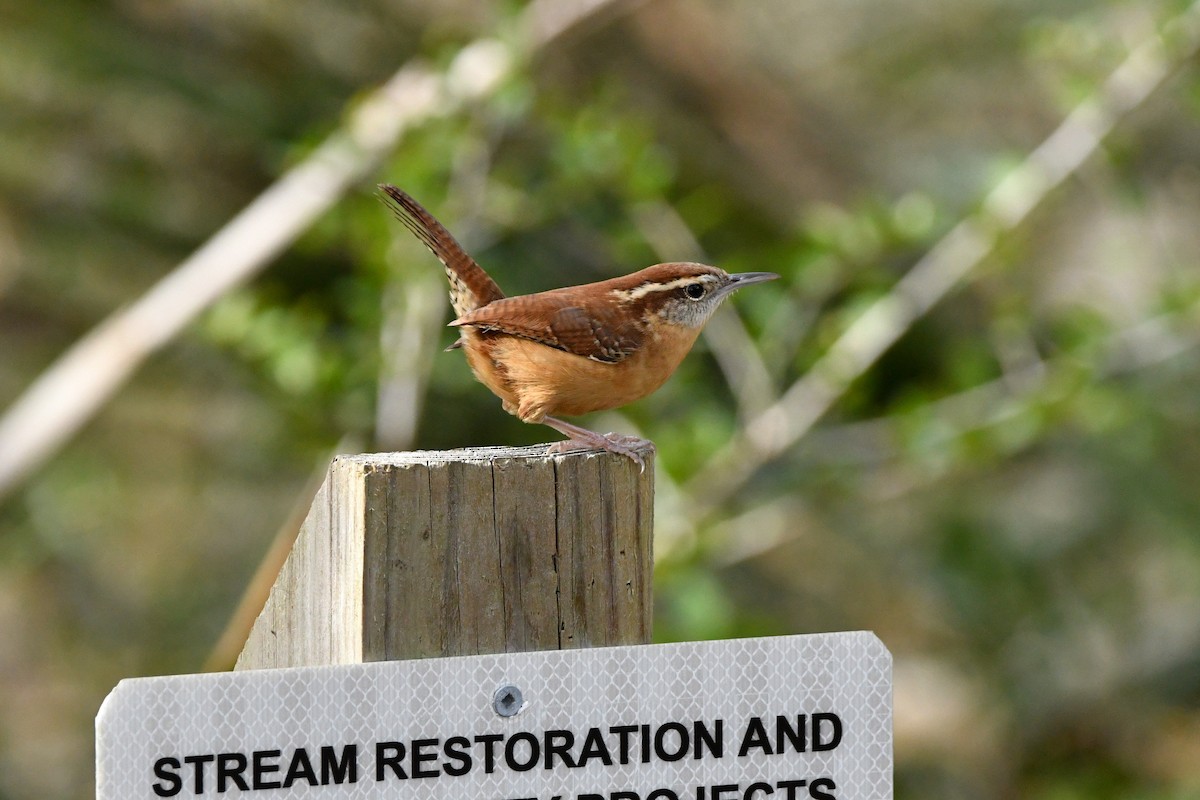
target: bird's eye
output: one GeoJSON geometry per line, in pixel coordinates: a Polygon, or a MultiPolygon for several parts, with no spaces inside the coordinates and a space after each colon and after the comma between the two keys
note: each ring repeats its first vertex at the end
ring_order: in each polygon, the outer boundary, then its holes
{"type": "Polygon", "coordinates": [[[706,293],[706,288],[701,283],[694,283],[688,285],[683,289],[687,297],[693,300],[698,300],[704,297],[706,293]]]}

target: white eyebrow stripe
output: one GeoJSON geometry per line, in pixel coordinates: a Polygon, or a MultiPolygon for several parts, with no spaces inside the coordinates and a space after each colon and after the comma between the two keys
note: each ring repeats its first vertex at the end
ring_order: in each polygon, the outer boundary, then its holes
{"type": "Polygon", "coordinates": [[[708,283],[713,283],[717,281],[717,277],[709,274],[701,274],[674,279],[666,283],[660,283],[648,282],[640,285],[630,290],[612,290],[611,294],[621,300],[629,302],[641,299],[652,292],[670,291],[700,281],[708,283]]]}

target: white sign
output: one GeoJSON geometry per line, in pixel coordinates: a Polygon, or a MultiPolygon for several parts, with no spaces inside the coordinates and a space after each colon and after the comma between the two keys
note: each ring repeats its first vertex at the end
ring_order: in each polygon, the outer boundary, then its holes
{"type": "Polygon", "coordinates": [[[97,797],[101,800],[152,798],[447,798],[485,800],[810,800],[892,798],[891,657],[872,633],[853,632],[706,642],[511,654],[124,680],[112,691],[97,716],[97,797]]]}

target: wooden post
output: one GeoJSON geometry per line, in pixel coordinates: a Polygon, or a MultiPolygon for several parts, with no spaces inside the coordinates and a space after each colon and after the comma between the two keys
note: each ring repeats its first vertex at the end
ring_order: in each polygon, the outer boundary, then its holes
{"type": "Polygon", "coordinates": [[[590,450],[546,457],[543,446],[345,456],[334,459],[291,552],[237,662],[237,669],[352,663],[375,660],[646,643],[651,633],[652,589],[653,449],[640,451],[647,464],[644,473],[627,457],[590,450]]]}

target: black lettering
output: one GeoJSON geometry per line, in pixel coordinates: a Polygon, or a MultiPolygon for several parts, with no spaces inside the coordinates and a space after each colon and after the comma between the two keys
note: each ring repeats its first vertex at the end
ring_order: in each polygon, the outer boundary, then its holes
{"type": "Polygon", "coordinates": [[[171,757],[164,757],[155,761],[153,769],[154,776],[165,783],[157,782],[151,785],[154,792],[158,797],[172,797],[178,794],[182,788],[182,778],[174,770],[178,770],[181,765],[178,759],[171,757]]]}
{"type": "Polygon", "coordinates": [[[439,776],[439,770],[435,768],[430,769],[423,767],[423,764],[431,763],[437,760],[437,752],[422,752],[432,748],[436,748],[440,741],[436,739],[416,739],[411,742],[411,774],[414,779],[435,777],[439,776]]]}
{"type": "Polygon", "coordinates": [[[774,793],[774,789],[770,784],[762,782],[756,782],[748,786],[743,796],[743,800],[751,800],[755,794],[769,795],[774,793]]]}
{"type": "Polygon", "coordinates": [[[649,763],[650,759],[650,744],[649,725],[644,724],[640,726],[641,748],[641,764],[649,763]]]}
{"type": "Polygon", "coordinates": [[[335,784],[350,783],[357,783],[357,744],[351,744],[343,747],[341,761],[338,760],[335,747],[331,746],[321,746],[321,785],[329,785],[331,776],[335,784]]]}
{"type": "Polygon", "coordinates": [[[843,733],[842,723],[839,717],[833,713],[822,712],[813,714],[812,719],[813,732],[812,737],[812,750],[817,751],[833,750],[841,743],[843,733]],[[828,739],[822,739],[822,723],[828,721],[831,726],[831,733],[828,739]]]}
{"type": "Polygon", "coordinates": [[[619,764],[624,765],[629,764],[629,740],[631,735],[637,731],[637,727],[629,725],[611,727],[610,732],[617,735],[620,752],[619,764]]]}
{"type": "Polygon", "coordinates": [[[263,763],[267,759],[278,759],[281,755],[281,750],[268,750],[264,751],[254,751],[252,757],[253,786],[254,790],[280,788],[280,781],[276,779],[269,780],[264,776],[279,772],[281,767],[276,763],[263,763]]]}
{"type": "Polygon", "coordinates": [[[310,786],[318,785],[316,773],[312,765],[305,748],[297,748],[294,752],[281,788],[289,788],[299,780],[304,780],[310,786]]]}
{"type": "Polygon", "coordinates": [[[813,780],[809,787],[811,800],[836,800],[836,796],[832,792],[837,789],[834,781],[830,778],[819,778],[813,780]]]}
{"type": "Polygon", "coordinates": [[[581,794],[577,796],[577,800],[604,800],[603,796],[598,794],[581,794]]]}
{"type": "Polygon", "coordinates": [[[495,768],[495,744],[504,739],[502,734],[486,734],[474,736],[474,742],[485,744],[485,754],[484,761],[485,773],[490,774],[494,772],[495,768]]]}
{"type": "Polygon", "coordinates": [[[787,789],[787,800],[796,800],[796,789],[801,788],[806,786],[807,780],[785,780],[776,783],[777,789],[787,789]]]}
{"type": "Polygon", "coordinates": [[[547,730],[544,735],[545,743],[545,769],[549,770],[554,768],[554,762],[555,756],[561,759],[567,768],[575,768],[577,764],[572,756],[570,749],[574,746],[575,740],[573,732],[569,730],[547,730]]]}
{"type": "Polygon", "coordinates": [[[540,760],[540,746],[537,738],[530,732],[518,732],[507,740],[505,746],[505,761],[508,767],[514,771],[523,772],[532,769],[540,760]],[[528,756],[526,761],[520,762],[516,760],[518,744],[524,742],[528,750],[528,756]]]}
{"type": "Polygon", "coordinates": [[[693,759],[699,760],[705,756],[703,750],[707,749],[709,755],[716,758],[723,758],[723,719],[715,719],[715,736],[702,721],[695,721],[693,727],[693,737],[695,744],[693,759]]]}
{"type": "Polygon", "coordinates": [[[610,800],[640,800],[639,796],[636,792],[630,791],[618,791],[610,794],[610,800]]]}
{"type": "Polygon", "coordinates": [[[463,736],[453,736],[446,740],[444,747],[444,753],[449,761],[443,762],[442,766],[446,774],[457,777],[465,774],[471,770],[472,761],[469,751],[471,742],[463,736]]]}
{"type": "Polygon", "coordinates": [[[222,753],[217,756],[217,793],[226,793],[228,781],[232,781],[239,790],[244,791],[249,791],[249,785],[243,776],[248,764],[246,756],[241,753],[222,753]]]}
{"type": "Polygon", "coordinates": [[[375,779],[377,783],[385,779],[385,768],[390,768],[396,778],[403,780],[408,778],[401,763],[404,758],[406,749],[404,744],[400,742],[376,742],[375,753],[375,779]]]}
{"type": "Polygon", "coordinates": [[[654,748],[659,759],[668,762],[679,760],[685,756],[690,746],[690,738],[686,727],[677,722],[668,722],[658,728],[654,738],[654,748]],[[670,733],[675,733],[677,740],[677,749],[673,752],[668,751],[665,746],[666,737],[670,733]]]}
{"type": "Polygon", "coordinates": [[[713,785],[711,792],[712,800],[723,800],[735,798],[737,795],[739,787],[738,784],[713,785]]]}
{"type": "Polygon", "coordinates": [[[204,785],[205,764],[215,761],[215,756],[208,754],[195,756],[187,756],[183,759],[186,764],[194,765],[194,794],[203,794],[205,790],[204,785]]]}
{"type": "Polygon", "coordinates": [[[807,744],[806,739],[806,731],[807,715],[799,713],[796,717],[796,724],[795,729],[791,726],[787,717],[783,715],[777,715],[776,722],[775,753],[783,753],[785,749],[784,740],[789,742],[795,752],[805,752],[807,744]]]}
{"type": "Polygon", "coordinates": [[[599,759],[604,766],[612,766],[612,759],[600,729],[594,727],[589,729],[579,755],[578,766],[584,767],[593,759],[599,759]]]}
{"type": "Polygon", "coordinates": [[[661,788],[653,791],[647,795],[646,800],[678,800],[678,795],[671,790],[665,788],[661,788]]]}
{"type": "Polygon", "coordinates": [[[752,748],[760,749],[764,755],[774,755],[761,717],[754,716],[749,719],[738,753],[738,757],[745,757],[752,748]]]}

